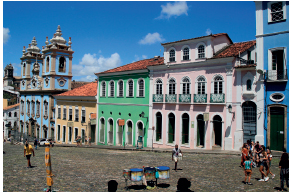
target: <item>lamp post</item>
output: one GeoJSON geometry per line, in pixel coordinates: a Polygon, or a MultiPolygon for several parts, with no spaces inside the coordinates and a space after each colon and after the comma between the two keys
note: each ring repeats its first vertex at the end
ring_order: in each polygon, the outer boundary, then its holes
{"type": "Polygon", "coordinates": [[[229,114],[230,113],[234,114],[233,115],[234,118],[235,116],[235,112],[232,112],[232,106],[230,104],[228,107],[229,114]]]}

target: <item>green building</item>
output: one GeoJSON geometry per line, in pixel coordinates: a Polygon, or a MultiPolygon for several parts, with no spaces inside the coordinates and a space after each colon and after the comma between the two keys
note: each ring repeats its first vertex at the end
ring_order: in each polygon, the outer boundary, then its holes
{"type": "Polygon", "coordinates": [[[151,107],[150,102],[150,85],[151,81],[147,67],[148,66],[160,65],[164,63],[164,59],[160,57],[155,57],[155,58],[143,60],[112,69],[99,73],[95,73],[99,80],[98,85],[97,112],[98,116],[97,123],[97,145],[131,146],[136,146],[141,147],[141,143],[136,141],[141,138],[144,147],[151,146],[151,126],[151,117],[149,116],[151,107]]]}

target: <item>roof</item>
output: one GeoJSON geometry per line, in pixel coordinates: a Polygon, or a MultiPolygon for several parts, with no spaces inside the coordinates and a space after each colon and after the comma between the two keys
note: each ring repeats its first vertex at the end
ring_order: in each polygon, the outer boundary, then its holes
{"type": "Polygon", "coordinates": [[[239,56],[239,53],[242,53],[246,51],[257,43],[256,42],[255,40],[252,41],[242,42],[236,43],[229,45],[223,49],[217,52],[213,58],[219,58],[234,57],[239,56]]]}
{"type": "Polygon", "coordinates": [[[112,69],[108,70],[103,72],[95,73],[96,75],[99,74],[109,73],[120,72],[126,71],[141,70],[145,69],[149,66],[162,65],[164,64],[164,57],[162,57],[158,56],[150,59],[146,59],[135,62],[122,66],[112,69]]]}
{"type": "Polygon", "coordinates": [[[74,89],[85,85],[91,83],[91,82],[76,81],[72,81],[71,84],[71,90],[73,90],[74,89]]]}
{"type": "Polygon", "coordinates": [[[163,43],[160,45],[164,45],[176,43],[187,41],[198,39],[209,37],[214,37],[214,38],[219,36],[226,35],[230,41],[232,43],[233,43],[231,39],[230,38],[227,33],[218,33],[220,34],[215,34],[211,35],[213,34],[210,35],[198,37],[194,38],[186,39],[181,40],[172,42],[163,43]]]}
{"type": "Polygon", "coordinates": [[[3,111],[6,110],[7,110],[11,109],[20,105],[20,103],[16,103],[18,104],[11,105],[4,108],[3,107],[3,111]]]}
{"type": "Polygon", "coordinates": [[[246,64],[248,65],[235,66],[235,68],[250,68],[258,66],[255,64],[246,64]]]}
{"type": "Polygon", "coordinates": [[[90,119],[96,119],[96,113],[91,113],[90,115],[90,119]]]}
{"type": "Polygon", "coordinates": [[[56,95],[54,96],[96,96],[97,94],[97,80],[96,82],[92,82],[88,84],[82,86],[66,92],[56,95]]]}

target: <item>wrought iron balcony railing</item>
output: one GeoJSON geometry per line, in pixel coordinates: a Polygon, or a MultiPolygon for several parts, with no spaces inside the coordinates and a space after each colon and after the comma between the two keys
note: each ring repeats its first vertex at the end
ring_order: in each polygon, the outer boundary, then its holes
{"type": "Polygon", "coordinates": [[[210,103],[225,103],[225,94],[224,93],[222,94],[209,94],[211,95],[210,98],[210,103]]]}
{"type": "Polygon", "coordinates": [[[283,69],[285,70],[267,70],[266,75],[267,73],[267,80],[271,80],[275,81],[280,80],[288,80],[287,71],[287,69],[283,69]]]}
{"type": "Polygon", "coordinates": [[[207,94],[194,94],[194,103],[207,103],[207,94]]]}
{"type": "Polygon", "coordinates": [[[176,103],[177,99],[176,100],[177,95],[175,94],[166,94],[165,99],[167,100],[164,100],[168,103],[176,103]]]}
{"type": "Polygon", "coordinates": [[[153,94],[153,102],[163,102],[163,94],[153,94]]]}
{"type": "Polygon", "coordinates": [[[191,103],[191,94],[179,94],[179,102],[182,103],[191,103]]]}

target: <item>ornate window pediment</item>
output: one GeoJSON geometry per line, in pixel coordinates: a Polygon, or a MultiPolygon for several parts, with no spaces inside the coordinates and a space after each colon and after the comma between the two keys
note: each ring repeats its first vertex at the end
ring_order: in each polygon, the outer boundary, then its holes
{"type": "Polygon", "coordinates": [[[62,76],[58,79],[57,80],[59,84],[59,86],[63,87],[66,83],[67,80],[62,77],[64,76],[62,76]]]}

